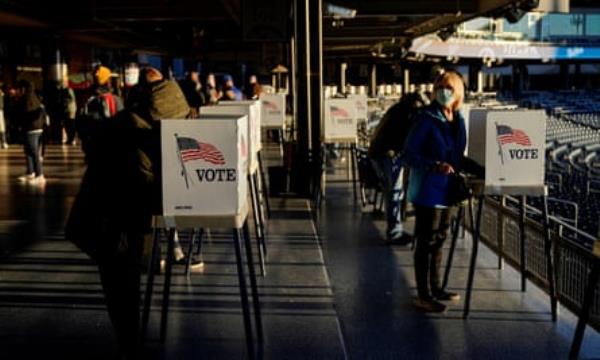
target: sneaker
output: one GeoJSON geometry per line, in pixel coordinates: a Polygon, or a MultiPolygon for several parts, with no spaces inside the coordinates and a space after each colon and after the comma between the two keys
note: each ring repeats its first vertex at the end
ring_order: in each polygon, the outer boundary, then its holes
{"type": "Polygon", "coordinates": [[[389,240],[389,242],[393,245],[398,245],[405,246],[410,244],[414,242],[414,238],[411,234],[403,233],[399,236],[394,237],[389,240]]]}
{"type": "Polygon", "coordinates": [[[2,149],[8,149],[9,147],[9,145],[5,143],[4,142],[1,146],[2,149]]]}
{"type": "Polygon", "coordinates": [[[34,177],[28,181],[29,184],[36,185],[40,185],[45,184],[46,180],[43,174],[38,176],[34,177]]]}
{"type": "Polygon", "coordinates": [[[460,295],[456,293],[450,292],[448,292],[444,290],[441,291],[433,293],[433,297],[439,301],[456,301],[460,300],[460,295]]]}
{"type": "Polygon", "coordinates": [[[28,182],[35,178],[35,174],[33,173],[29,174],[26,174],[19,177],[19,181],[24,182],[28,182]]]}
{"type": "Polygon", "coordinates": [[[414,301],[414,305],[420,310],[424,312],[437,313],[441,313],[446,311],[447,306],[437,301],[432,298],[418,298],[414,301]]]}

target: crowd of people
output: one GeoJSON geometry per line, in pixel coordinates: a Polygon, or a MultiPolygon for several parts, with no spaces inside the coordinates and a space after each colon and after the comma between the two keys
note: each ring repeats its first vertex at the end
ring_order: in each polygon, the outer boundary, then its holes
{"type": "MultiPolygon", "coordinates": [[[[0,150],[9,148],[9,144],[22,144],[26,158],[25,174],[19,177],[19,181],[31,185],[44,184],[46,180],[43,171],[43,156],[46,144],[81,145],[87,157],[88,148],[93,145],[94,137],[103,121],[114,116],[124,109],[123,99],[117,94],[123,94],[126,100],[136,97],[137,87],[133,86],[124,91],[115,85],[113,72],[105,66],[97,66],[93,72],[93,84],[89,89],[80,90],[76,93],[70,85],[68,77],[63,79],[45,99],[40,89],[36,89],[34,82],[27,80],[20,80],[13,86],[0,83],[0,150]]],[[[257,99],[261,92],[256,76],[252,75],[244,92],[237,88],[231,75],[225,74],[221,76],[221,84],[217,86],[217,76],[213,73],[209,73],[203,86],[197,71],[192,70],[187,73],[185,78],[178,83],[190,109],[190,117],[198,117],[200,106],[214,105],[221,101],[249,99],[257,99]]]]}

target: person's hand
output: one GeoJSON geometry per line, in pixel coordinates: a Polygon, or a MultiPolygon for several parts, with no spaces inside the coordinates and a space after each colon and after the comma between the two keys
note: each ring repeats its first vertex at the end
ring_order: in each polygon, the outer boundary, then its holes
{"type": "Polygon", "coordinates": [[[444,162],[439,162],[437,165],[438,172],[443,173],[441,174],[448,175],[456,173],[453,167],[453,166],[448,163],[444,162]]]}

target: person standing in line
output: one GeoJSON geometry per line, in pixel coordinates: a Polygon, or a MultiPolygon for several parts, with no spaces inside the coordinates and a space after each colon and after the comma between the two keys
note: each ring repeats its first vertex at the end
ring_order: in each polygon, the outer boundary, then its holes
{"type": "Polygon", "coordinates": [[[459,110],[464,100],[464,85],[461,75],[454,71],[446,71],[435,81],[434,92],[435,100],[422,110],[407,139],[404,149],[403,161],[410,167],[408,194],[409,201],[414,205],[416,214],[415,234],[417,243],[414,255],[415,272],[418,295],[414,306],[426,312],[443,312],[448,307],[439,301],[459,301],[460,295],[442,289],[440,276],[442,257],[442,247],[447,236],[453,204],[449,202],[451,194],[450,176],[463,170],[480,176],[483,168],[463,155],[466,145],[466,133],[464,119],[459,110]]]}
{"type": "Polygon", "coordinates": [[[83,107],[77,123],[77,129],[81,142],[82,148],[86,156],[86,162],[89,153],[94,151],[92,149],[95,145],[97,135],[102,131],[103,125],[106,121],[116,116],[124,108],[122,100],[120,97],[112,93],[110,82],[112,71],[108,68],[104,66],[98,66],[94,71],[94,76],[93,95],[88,99],[83,107]]]}
{"type": "Polygon", "coordinates": [[[61,106],[61,114],[63,121],[63,126],[66,132],[66,139],[65,144],[71,145],[75,145],[75,134],[76,136],[75,122],[77,111],[77,107],[75,94],[73,90],[69,86],[69,80],[66,76],[63,81],[62,88],[60,89],[59,98],[61,106]]]}
{"type": "Polygon", "coordinates": [[[223,81],[222,96],[220,100],[231,101],[239,101],[243,100],[243,95],[241,91],[235,86],[232,75],[226,74],[223,77],[223,81]]]}
{"type": "Polygon", "coordinates": [[[0,88],[0,148],[3,149],[7,149],[8,147],[6,132],[7,132],[6,123],[4,113],[5,95],[3,91],[4,86],[3,84],[0,88]]]}
{"type": "Polygon", "coordinates": [[[404,171],[401,159],[401,154],[405,141],[412,126],[418,110],[426,104],[426,100],[417,93],[406,94],[398,103],[388,109],[375,130],[369,149],[368,154],[382,187],[383,196],[386,200],[384,206],[387,221],[386,244],[408,244],[413,238],[405,233],[402,224],[402,210],[401,206],[404,195],[403,183],[404,179],[404,171]]]}
{"type": "Polygon", "coordinates": [[[18,84],[18,90],[20,94],[20,98],[16,106],[16,117],[19,124],[20,132],[23,138],[24,150],[26,158],[26,174],[18,178],[22,182],[26,182],[30,184],[44,184],[46,180],[43,173],[40,146],[40,142],[43,132],[44,123],[46,116],[43,106],[39,98],[36,94],[33,84],[25,80],[21,80],[18,84]]]}
{"type": "Polygon", "coordinates": [[[248,100],[254,100],[259,99],[260,96],[262,92],[262,88],[260,84],[258,83],[257,76],[252,74],[249,78],[249,82],[246,88],[245,95],[248,100]]]}
{"type": "Polygon", "coordinates": [[[200,107],[206,105],[206,101],[204,92],[202,91],[202,87],[201,83],[199,79],[199,75],[197,71],[189,71],[185,79],[181,81],[180,86],[193,113],[191,117],[198,117],[200,107]]]}
{"type": "Polygon", "coordinates": [[[221,95],[217,88],[216,82],[216,78],[213,72],[207,75],[206,84],[204,90],[206,105],[216,105],[221,97],[221,95]]]}

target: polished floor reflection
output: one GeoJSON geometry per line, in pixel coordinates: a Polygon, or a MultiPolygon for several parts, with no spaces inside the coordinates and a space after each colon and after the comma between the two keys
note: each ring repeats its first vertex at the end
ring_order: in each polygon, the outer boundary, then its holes
{"type": "MultiPolygon", "coordinates": [[[[274,214],[268,222],[268,276],[259,279],[265,330],[265,358],[272,359],[524,359],[566,359],[574,327],[574,317],[563,308],[558,323],[552,323],[546,297],[531,284],[527,293],[519,292],[519,276],[509,268],[499,271],[494,268],[495,257],[485,249],[480,257],[470,320],[462,321],[462,303],[452,305],[446,314],[428,316],[418,312],[410,305],[415,292],[411,249],[381,245],[383,220],[355,203],[345,175],[346,163],[336,163],[339,167],[329,179],[326,198],[314,224],[306,200],[270,199],[274,214]]],[[[44,187],[21,184],[17,179],[24,171],[24,158],[20,147],[0,151],[0,252],[0,346],[3,359],[39,359],[41,352],[49,359],[115,359],[115,346],[95,266],[87,257],[63,239],[63,226],[84,169],[83,157],[76,147],[49,146],[44,157],[45,172],[48,180],[44,187]]],[[[203,358],[236,359],[246,357],[233,249],[226,233],[214,229],[204,245],[204,270],[193,274],[189,282],[183,274],[183,267],[176,267],[166,345],[158,344],[158,324],[162,277],[159,275],[150,327],[150,342],[144,359],[180,359],[203,358]]],[[[468,235],[460,243],[449,287],[459,292],[464,291],[469,243],[468,235]]],[[[586,335],[581,358],[600,358],[600,335],[591,329],[586,335]]],[[[268,151],[268,163],[277,162],[276,151],[268,151]]]]}

